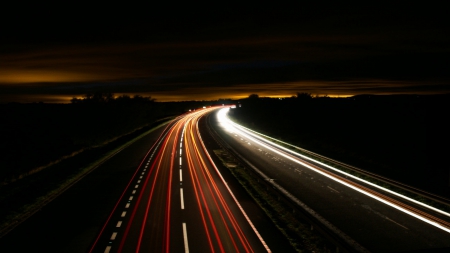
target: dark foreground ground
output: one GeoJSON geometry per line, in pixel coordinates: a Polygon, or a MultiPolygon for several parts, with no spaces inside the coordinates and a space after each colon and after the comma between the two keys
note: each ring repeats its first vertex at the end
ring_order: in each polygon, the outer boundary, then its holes
{"type": "MultiPolygon", "coordinates": [[[[104,163],[41,210],[0,239],[0,252],[64,252],[68,253],[83,252],[88,252],[95,239],[130,179],[140,163],[165,127],[161,127],[123,150],[104,163]]],[[[264,238],[274,252],[294,252],[288,242],[267,217],[256,205],[251,198],[233,177],[228,170],[218,163],[221,170],[229,185],[250,216],[264,238]]],[[[207,138],[208,145],[215,145],[211,139],[207,138]]]]}

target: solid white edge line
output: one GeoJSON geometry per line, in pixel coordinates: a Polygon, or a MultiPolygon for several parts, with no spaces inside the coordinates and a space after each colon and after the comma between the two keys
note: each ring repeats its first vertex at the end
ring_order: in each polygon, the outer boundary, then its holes
{"type": "Polygon", "coordinates": [[[188,241],[187,234],[186,223],[183,222],[182,224],[183,230],[183,237],[184,241],[185,253],[189,253],[188,241]]]}

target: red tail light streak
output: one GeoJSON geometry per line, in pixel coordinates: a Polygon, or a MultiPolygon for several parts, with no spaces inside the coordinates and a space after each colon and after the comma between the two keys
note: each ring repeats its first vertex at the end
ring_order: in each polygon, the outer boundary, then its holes
{"type": "Polygon", "coordinates": [[[153,155],[145,157],[119,202],[92,248],[91,252],[197,252],[258,252],[262,249],[271,252],[267,246],[228,187],[214,164],[202,142],[198,128],[198,122],[200,118],[218,108],[216,107],[197,110],[183,115],[173,121],[160,138],[158,145],[153,147],[148,153],[153,155]],[[125,210],[121,209],[121,205],[125,205],[125,210]],[[119,221],[121,226],[116,226],[119,221]],[[249,236],[254,239],[249,240],[249,236]]]}

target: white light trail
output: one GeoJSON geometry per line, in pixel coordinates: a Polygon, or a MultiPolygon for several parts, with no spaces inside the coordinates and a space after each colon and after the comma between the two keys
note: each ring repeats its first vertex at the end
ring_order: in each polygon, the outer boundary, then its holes
{"type": "Polygon", "coordinates": [[[285,151],[296,155],[319,164],[323,166],[345,175],[354,179],[365,183],[377,188],[425,207],[431,210],[441,213],[450,217],[450,214],[415,200],[372,183],[344,172],[335,168],[290,150],[263,138],[251,132],[256,132],[251,130],[251,131],[231,121],[226,115],[229,109],[225,108],[220,110],[218,113],[218,120],[225,129],[230,132],[236,132],[243,137],[251,140],[257,144],[264,147],[273,152],[290,160],[314,171],[322,175],[370,197],[421,220],[429,224],[439,228],[449,233],[450,233],[450,229],[447,228],[438,223],[418,215],[397,205],[387,201],[381,198],[347,183],[335,177],[321,171],[303,162],[285,154],[262,142],[269,143],[274,146],[285,151]]]}
{"type": "Polygon", "coordinates": [[[321,165],[346,176],[367,184],[379,189],[385,191],[398,197],[402,198],[419,205],[447,216],[450,217],[450,213],[449,213],[428,205],[424,203],[413,199],[383,187],[360,178],[333,167],[327,164],[325,164],[312,158],[306,156],[281,146],[266,139],[261,136],[292,146],[291,144],[284,142],[263,134],[257,132],[242,126],[232,121],[227,117],[226,113],[220,117],[224,117],[224,122],[232,125],[231,127],[227,127],[227,129],[234,129],[240,132],[239,130],[248,134],[265,142],[269,143],[274,146],[285,151],[305,159],[321,165]]]}

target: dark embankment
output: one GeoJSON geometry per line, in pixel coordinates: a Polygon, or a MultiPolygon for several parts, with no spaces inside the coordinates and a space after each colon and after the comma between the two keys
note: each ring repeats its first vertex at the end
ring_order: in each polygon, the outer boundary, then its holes
{"type": "Polygon", "coordinates": [[[0,104],[0,113],[2,117],[0,124],[0,184],[7,184],[46,168],[49,164],[60,160],[64,157],[68,157],[90,148],[103,145],[119,137],[151,124],[157,120],[169,116],[179,115],[188,110],[204,106],[205,102],[186,102],[160,103],[144,97],[126,98],[97,101],[87,99],[75,101],[71,104],[44,104],[40,103],[26,104],[0,104]]]}
{"type": "Polygon", "coordinates": [[[240,123],[248,127],[282,140],[332,158],[419,188],[444,197],[450,198],[450,167],[445,159],[450,150],[448,146],[450,139],[450,123],[447,119],[450,106],[450,95],[415,96],[411,95],[399,96],[379,96],[365,95],[348,98],[313,98],[307,94],[298,94],[298,96],[283,100],[264,98],[253,96],[240,101],[242,106],[231,110],[231,116],[240,123]]]}
{"type": "Polygon", "coordinates": [[[85,99],[76,101],[71,104],[8,104],[0,105],[0,111],[3,119],[0,123],[0,162],[0,207],[0,237],[10,231],[83,177],[109,158],[134,141],[151,132],[159,125],[189,110],[213,104],[215,102],[186,102],[158,103],[144,97],[121,97],[118,99],[100,100],[85,99]]]}

